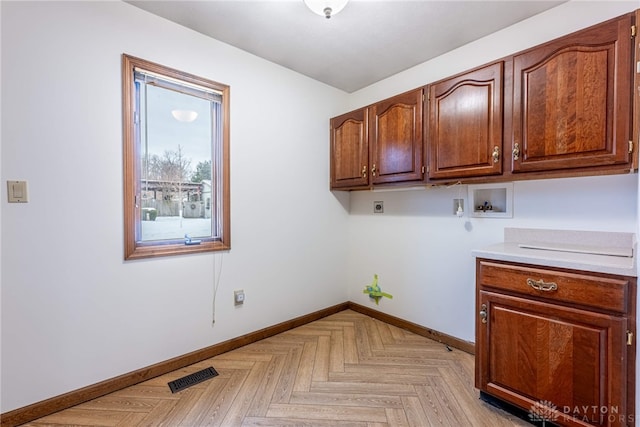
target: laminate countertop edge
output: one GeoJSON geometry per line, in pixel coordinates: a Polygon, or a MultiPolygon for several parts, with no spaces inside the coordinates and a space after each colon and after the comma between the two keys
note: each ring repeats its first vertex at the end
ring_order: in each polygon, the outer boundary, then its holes
{"type": "Polygon", "coordinates": [[[504,242],[486,246],[472,251],[472,257],[520,263],[550,267],[554,267],[624,276],[637,277],[635,256],[628,257],[558,251],[527,248],[520,247],[520,242],[504,242]]]}

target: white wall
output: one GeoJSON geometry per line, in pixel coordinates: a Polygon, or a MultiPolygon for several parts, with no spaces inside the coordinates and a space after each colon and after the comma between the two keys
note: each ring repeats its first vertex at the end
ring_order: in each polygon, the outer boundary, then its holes
{"type": "Polygon", "coordinates": [[[120,2],[1,2],[2,32],[2,236],[1,255],[2,321],[1,412],[8,411],[345,301],[348,197],[336,198],[328,190],[328,119],[344,108],[344,93],[120,2]],[[216,256],[218,270],[222,266],[217,298],[216,323],[212,326],[214,254],[123,262],[122,149],[120,54],[126,53],[228,84],[231,88],[232,251],[216,256]],[[28,180],[30,197],[29,204],[7,204],[5,180],[28,180]],[[245,289],[247,299],[243,307],[233,307],[233,289],[245,289]]]}
{"type": "Polygon", "coordinates": [[[386,192],[359,192],[351,194],[349,281],[349,294],[350,300],[459,338],[468,341],[474,341],[475,301],[475,259],[470,255],[473,249],[503,241],[504,226],[513,227],[636,232],[637,205],[636,198],[638,177],[634,174],[603,177],[592,177],[514,182],[514,218],[474,218],[466,214],[462,219],[453,215],[453,198],[463,198],[468,211],[467,186],[438,187],[420,191],[386,192]],[[383,299],[377,307],[362,291],[376,272],[382,290],[393,295],[393,300],[383,299]],[[373,201],[384,201],[384,214],[373,214],[373,201]]]}
{"type": "Polygon", "coordinates": [[[515,184],[515,217],[508,220],[455,218],[450,212],[459,188],[400,193],[328,192],[328,117],[425,84],[635,8],[637,3],[583,2],[563,6],[371,86],[350,96],[120,2],[0,2],[2,49],[1,244],[0,249],[1,321],[1,412],[5,412],[350,299],[363,304],[371,304],[361,290],[376,272],[383,288],[395,297],[372,307],[466,340],[473,340],[473,248],[501,240],[504,225],[626,231],[637,231],[638,175],[525,182],[515,184]],[[196,255],[130,262],[122,261],[122,166],[120,54],[127,53],[231,85],[232,251],[223,255],[196,255]],[[7,204],[4,180],[23,179],[29,182],[30,204],[7,204]],[[214,269],[222,264],[215,325],[211,327],[214,269]],[[248,296],[242,308],[233,307],[232,290],[243,288],[248,296]],[[385,200],[385,215],[371,214],[373,200],[385,200]]]}

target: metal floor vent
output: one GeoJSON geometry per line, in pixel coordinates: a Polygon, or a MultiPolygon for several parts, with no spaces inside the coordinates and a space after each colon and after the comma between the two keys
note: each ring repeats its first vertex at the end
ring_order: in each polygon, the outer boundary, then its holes
{"type": "Polygon", "coordinates": [[[204,381],[219,375],[218,373],[213,367],[209,367],[202,370],[191,374],[181,378],[175,380],[168,383],[168,385],[173,393],[177,392],[204,381]]]}

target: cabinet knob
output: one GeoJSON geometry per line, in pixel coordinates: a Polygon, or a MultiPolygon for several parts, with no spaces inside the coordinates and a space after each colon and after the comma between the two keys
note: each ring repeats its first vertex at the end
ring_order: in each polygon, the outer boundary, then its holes
{"type": "Polygon", "coordinates": [[[487,323],[487,308],[486,304],[482,304],[481,307],[479,314],[482,323],[487,323]]]}
{"type": "Polygon", "coordinates": [[[513,160],[517,161],[518,159],[519,161],[520,151],[519,143],[514,144],[513,153],[513,160]]]}
{"type": "Polygon", "coordinates": [[[371,169],[371,173],[373,177],[375,177],[377,172],[376,166],[374,163],[371,169]]]}
{"type": "Polygon", "coordinates": [[[367,165],[364,165],[362,168],[362,169],[361,173],[362,177],[366,179],[367,175],[367,165]]]}
{"type": "Polygon", "coordinates": [[[530,278],[528,278],[526,282],[530,287],[536,290],[540,291],[549,292],[558,290],[558,285],[554,282],[545,282],[541,279],[536,281],[530,278]]]}
{"type": "Polygon", "coordinates": [[[500,154],[500,150],[498,146],[495,146],[493,150],[492,156],[494,164],[499,162],[500,154]]]}

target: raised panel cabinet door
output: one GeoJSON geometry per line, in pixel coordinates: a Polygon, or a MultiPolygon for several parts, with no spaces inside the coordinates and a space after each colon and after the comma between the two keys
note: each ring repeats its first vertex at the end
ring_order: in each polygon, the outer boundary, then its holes
{"type": "Polygon", "coordinates": [[[382,183],[423,180],[423,113],[422,88],[405,94],[399,95],[371,106],[369,116],[371,155],[372,162],[370,168],[373,184],[382,183]]]}
{"type": "Polygon", "coordinates": [[[631,63],[631,40],[632,14],[621,17],[556,40],[513,57],[513,105],[512,172],[556,170],[624,164],[628,164],[631,158],[629,154],[631,97],[630,89],[631,63]]]}
{"type": "Polygon", "coordinates": [[[486,310],[486,322],[477,322],[477,362],[476,384],[481,390],[541,417],[538,421],[544,420],[567,426],[627,426],[634,414],[627,414],[626,397],[627,386],[626,341],[627,318],[620,316],[614,316],[480,290],[478,299],[481,310],[486,310]]]}
{"type": "Polygon", "coordinates": [[[434,84],[429,86],[429,124],[428,129],[429,171],[428,175],[430,179],[449,178],[458,178],[502,174],[503,109],[502,105],[503,91],[503,63],[499,62],[434,84]]]}
{"type": "Polygon", "coordinates": [[[343,188],[364,187],[369,184],[368,142],[367,109],[360,109],[331,119],[330,123],[331,137],[331,159],[330,163],[331,175],[331,188],[343,188]]]}

